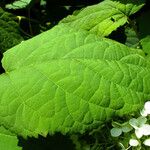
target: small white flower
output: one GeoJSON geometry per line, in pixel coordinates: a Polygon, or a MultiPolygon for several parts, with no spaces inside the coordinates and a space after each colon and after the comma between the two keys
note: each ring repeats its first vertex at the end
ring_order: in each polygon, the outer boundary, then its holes
{"type": "Polygon", "coordinates": [[[143,135],[148,136],[146,135],[150,135],[150,125],[149,124],[145,124],[143,125],[138,129],[142,131],[143,135]]]}
{"type": "Polygon", "coordinates": [[[112,128],[110,132],[112,137],[117,137],[121,135],[122,133],[122,132],[121,128],[112,128]]]}
{"type": "Polygon", "coordinates": [[[131,145],[129,146],[134,146],[134,147],[139,145],[139,141],[135,139],[130,139],[129,144],[131,145]]]}
{"type": "Polygon", "coordinates": [[[135,135],[138,137],[136,138],[141,138],[143,135],[142,129],[141,131],[138,127],[138,129],[135,129],[135,135]]]}
{"type": "Polygon", "coordinates": [[[146,123],[147,120],[148,119],[142,116],[140,117],[136,118],[138,119],[134,118],[133,118],[129,120],[129,124],[134,128],[137,129],[146,123]]]}
{"type": "Polygon", "coordinates": [[[137,138],[141,138],[143,135],[148,136],[146,135],[150,135],[150,125],[146,124],[143,124],[142,126],[137,129],[135,129],[135,133],[137,137],[137,138]]]}
{"type": "Polygon", "coordinates": [[[147,101],[144,106],[144,108],[149,115],[150,113],[150,101],[147,101]]]}
{"type": "Polygon", "coordinates": [[[149,146],[150,146],[150,139],[146,139],[143,143],[144,145],[149,146]]]}
{"type": "Polygon", "coordinates": [[[117,137],[121,135],[123,131],[125,133],[132,131],[131,130],[133,129],[131,125],[127,122],[126,122],[122,124],[121,124],[117,122],[112,122],[112,126],[115,127],[111,129],[110,132],[112,137],[117,137]]]}
{"type": "Polygon", "coordinates": [[[150,101],[147,101],[144,105],[144,107],[141,112],[140,112],[142,116],[146,116],[150,114],[150,101]]]}
{"type": "Polygon", "coordinates": [[[141,116],[146,117],[148,115],[146,111],[144,110],[146,109],[142,109],[140,112],[141,116]]]}
{"type": "Polygon", "coordinates": [[[143,135],[147,136],[145,135],[150,135],[150,125],[149,124],[145,124],[147,120],[145,117],[140,117],[136,119],[134,118],[133,118],[129,120],[129,124],[134,128],[135,128],[135,133],[137,137],[137,138],[141,138],[143,135]]]}

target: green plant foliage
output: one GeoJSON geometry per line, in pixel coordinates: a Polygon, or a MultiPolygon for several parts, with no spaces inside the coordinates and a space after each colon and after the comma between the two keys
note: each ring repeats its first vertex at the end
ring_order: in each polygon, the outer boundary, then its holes
{"type": "Polygon", "coordinates": [[[125,31],[126,36],[126,40],[125,44],[130,47],[137,48],[139,47],[139,39],[135,30],[132,29],[134,28],[126,28],[125,31]]]}
{"type": "Polygon", "coordinates": [[[17,137],[3,134],[0,133],[0,146],[1,150],[20,150],[22,149],[18,147],[17,144],[18,141],[17,137]]]}
{"type": "Polygon", "coordinates": [[[150,36],[148,36],[144,38],[139,42],[141,42],[142,48],[149,58],[150,50],[150,36]]]}
{"type": "Polygon", "coordinates": [[[11,4],[7,4],[6,7],[8,9],[19,9],[24,8],[29,5],[32,0],[17,0],[15,1],[11,4]]]}
{"type": "Polygon", "coordinates": [[[115,30],[120,26],[124,25],[127,21],[128,23],[128,17],[138,11],[143,5],[143,3],[136,0],[137,1],[131,0],[126,2],[122,1],[114,1],[106,0],[96,5],[90,6],[78,12],[73,14],[74,15],[69,16],[61,21],[61,23],[66,23],[70,26],[74,28],[80,29],[81,28],[101,36],[108,36],[111,32],[115,30]]]}
{"type": "MultiPolygon", "coordinates": [[[[150,99],[150,59],[149,55],[150,41],[149,32],[142,34],[142,24],[139,23],[144,10],[148,13],[146,2],[137,0],[105,0],[94,5],[86,7],[84,4],[72,6],[72,1],[59,5],[58,9],[54,4],[56,10],[50,11],[48,10],[51,1],[31,1],[17,0],[8,5],[4,2],[0,2],[5,10],[0,9],[0,49],[3,54],[1,69],[0,80],[0,150],[20,150],[17,137],[19,137],[19,145],[23,144],[23,138],[28,139],[45,137],[49,134],[51,139],[57,134],[63,134],[71,137],[74,144],[70,145],[78,150],[118,149],[118,141],[112,138],[110,132],[115,136],[128,132],[131,129],[123,123],[127,119],[136,118],[137,113],[143,106],[144,102],[150,99]],[[112,120],[118,122],[119,127],[115,125],[112,131],[110,125],[112,120]],[[25,38],[34,37],[25,41],[24,41],[19,32],[20,27],[25,38]],[[15,22],[12,13],[16,14],[19,19],[18,23],[15,22]],[[60,21],[65,15],[74,11],[73,15],[68,16],[60,21]],[[38,35],[33,37],[35,35],[51,27],[51,29],[38,35]],[[56,12],[61,15],[55,18],[56,14],[51,14],[51,12],[56,12]],[[10,12],[5,12],[10,5],[10,12]],[[80,11],[76,9],[83,7],[80,11]]],[[[126,134],[125,138],[120,140],[123,147],[129,147],[129,134],[126,134]]],[[[23,145],[21,146],[26,150],[23,145]]]]}
{"type": "Polygon", "coordinates": [[[4,11],[0,8],[0,52],[4,52],[8,49],[16,45],[22,41],[23,39],[21,35],[20,36],[19,28],[18,24],[14,21],[13,17],[14,17],[13,15],[9,13],[4,11]]]}
{"type": "Polygon", "coordinates": [[[21,150],[21,148],[17,146],[18,140],[16,136],[1,126],[0,129],[0,149],[3,150],[21,150]]]}
{"type": "Polygon", "coordinates": [[[78,132],[82,133],[92,128],[96,128],[109,119],[116,115],[121,116],[136,111],[149,95],[149,81],[150,75],[146,60],[137,52],[123,45],[108,39],[100,39],[96,36],[85,31],[77,31],[65,25],[61,24],[46,32],[32,39],[22,43],[8,51],[4,54],[3,63],[6,73],[0,76],[0,80],[1,84],[0,88],[1,102],[6,101],[0,108],[0,122],[3,124],[12,131],[23,136],[37,136],[38,134],[45,135],[49,132],[53,133],[57,132],[68,133],[78,132]]]}

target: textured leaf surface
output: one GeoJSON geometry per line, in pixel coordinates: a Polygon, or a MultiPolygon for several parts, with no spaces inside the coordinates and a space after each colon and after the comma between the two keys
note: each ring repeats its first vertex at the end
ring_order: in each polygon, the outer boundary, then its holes
{"type": "Polygon", "coordinates": [[[23,39],[20,34],[19,32],[19,28],[18,25],[13,19],[14,16],[9,13],[4,11],[0,8],[0,51],[3,52],[12,47],[16,45],[22,41],[23,39]]]}
{"type": "Polygon", "coordinates": [[[14,1],[12,4],[8,4],[7,3],[6,8],[11,9],[19,9],[24,8],[28,5],[30,4],[31,0],[18,0],[14,1]]]}
{"type": "Polygon", "coordinates": [[[126,45],[130,47],[136,48],[139,47],[139,40],[137,35],[135,31],[131,28],[126,28],[125,31],[126,36],[126,40],[125,45],[126,45]]]}
{"type": "Polygon", "coordinates": [[[9,130],[4,129],[1,125],[0,130],[0,150],[21,150],[21,148],[17,146],[18,142],[18,140],[16,136],[12,135],[13,134],[8,131],[9,130]]]}
{"type": "Polygon", "coordinates": [[[53,133],[58,131],[64,133],[81,132],[85,132],[86,130],[98,127],[107,120],[116,115],[119,116],[133,112],[140,108],[146,98],[148,98],[150,89],[150,80],[149,68],[145,59],[135,51],[125,46],[111,40],[98,38],[98,37],[85,31],[76,31],[63,24],[57,26],[50,30],[30,40],[24,42],[11,49],[4,54],[3,65],[7,73],[0,75],[0,123],[12,131],[25,136],[37,136],[37,134],[46,135],[48,132],[53,133]]]}
{"type": "Polygon", "coordinates": [[[69,16],[61,21],[61,23],[66,23],[70,25],[71,27],[79,29],[81,28],[88,31],[95,33],[98,35],[102,36],[106,36],[110,34],[112,31],[116,30],[119,26],[124,25],[127,21],[129,16],[133,14],[139,10],[143,5],[142,2],[140,2],[137,0],[120,1],[114,1],[106,0],[96,5],[90,6],[76,13],[71,16],[69,16]]]}
{"type": "Polygon", "coordinates": [[[13,136],[11,136],[3,134],[0,133],[0,149],[3,150],[20,150],[22,149],[18,147],[17,144],[18,142],[17,137],[13,136]]]}
{"type": "Polygon", "coordinates": [[[150,56],[150,36],[148,36],[144,38],[139,42],[141,42],[142,48],[144,51],[148,56],[149,58],[150,56]]]}

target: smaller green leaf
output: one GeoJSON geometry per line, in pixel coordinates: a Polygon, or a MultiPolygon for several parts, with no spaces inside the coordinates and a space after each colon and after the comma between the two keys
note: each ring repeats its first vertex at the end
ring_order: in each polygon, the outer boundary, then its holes
{"type": "Polygon", "coordinates": [[[47,2],[46,0],[41,0],[40,3],[41,6],[45,6],[47,2]]]}
{"type": "Polygon", "coordinates": [[[8,9],[19,9],[24,8],[28,5],[29,5],[32,0],[18,0],[16,1],[11,4],[7,4],[6,7],[8,9]]]}
{"type": "Polygon", "coordinates": [[[139,40],[137,35],[135,31],[131,28],[126,28],[125,30],[126,40],[125,45],[126,45],[133,48],[138,48],[139,44],[139,40]]]}
{"type": "Polygon", "coordinates": [[[83,29],[96,34],[100,36],[108,36],[111,32],[115,30],[119,27],[123,25],[128,22],[128,17],[136,12],[142,8],[144,4],[144,2],[135,1],[131,0],[128,0],[128,3],[120,0],[118,1],[106,0],[102,2],[101,2],[98,4],[91,6],[85,8],[63,19],[60,23],[65,23],[72,27],[72,28],[83,29]]]}
{"type": "Polygon", "coordinates": [[[121,128],[122,124],[121,124],[117,122],[113,121],[112,124],[113,127],[116,128],[121,128]]]}
{"type": "Polygon", "coordinates": [[[142,46],[143,51],[149,55],[150,51],[150,36],[146,36],[148,37],[143,38],[140,42],[142,46]]]}

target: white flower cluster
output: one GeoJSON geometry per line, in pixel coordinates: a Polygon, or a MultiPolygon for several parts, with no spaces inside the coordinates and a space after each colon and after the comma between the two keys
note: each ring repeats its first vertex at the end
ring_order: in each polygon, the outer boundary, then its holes
{"type": "Polygon", "coordinates": [[[127,148],[125,148],[122,143],[120,143],[124,150],[128,150],[129,148],[133,146],[134,147],[139,146],[137,147],[141,148],[142,144],[143,143],[145,146],[149,146],[150,148],[150,125],[146,122],[148,121],[148,117],[150,117],[150,101],[147,101],[144,106],[144,107],[141,112],[140,111],[141,116],[137,118],[133,118],[128,121],[128,122],[122,124],[116,123],[118,122],[113,122],[112,125],[115,128],[112,128],[110,132],[113,137],[117,137],[121,135],[124,131],[124,133],[129,132],[134,129],[134,135],[136,136],[132,136],[132,137],[129,141],[129,145],[131,145],[127,148]],[[144,139],[142,143],[141,141],[142,138],[144,138],[144,139]]]}

